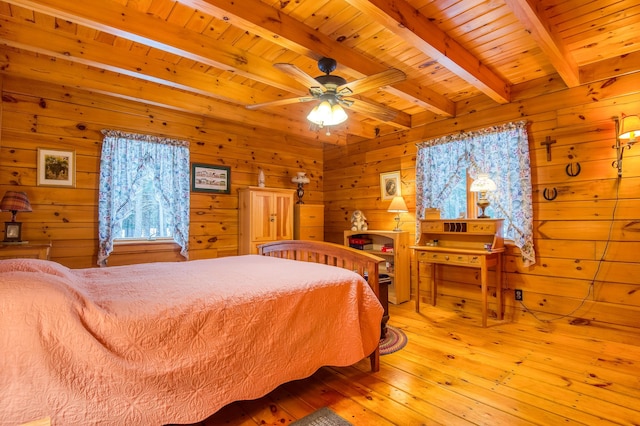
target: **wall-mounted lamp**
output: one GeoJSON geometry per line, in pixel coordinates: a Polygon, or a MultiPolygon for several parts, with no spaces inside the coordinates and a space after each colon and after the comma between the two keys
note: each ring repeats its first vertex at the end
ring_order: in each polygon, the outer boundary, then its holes
{"type": "Polygon", "coordinates": [[[5,222],[5,235],[4,242],[22,242],[21,235],[21,227],[22,223],[16,221],[17,212],[31,212],[32,210],[27,196],[25,192],[13,191],[7,191],[0,202],[0,211],[10,211],[12,215],[10,222],[5,222]]]}
{"type": "Polygon", "coordinates": [[[630,149],[632,145],[636,143],[636,138],[637,134],[640,134],[640,117],[637,115],[629,115],[627,116],[623,114],[621,119],[614,117],[616,136],[616,145],[612,148],[616,149],[616,159],[612,164],[613,167],[617,168],[618,172],[618,177],[622,177],[622,161],[625,148],[630,149]]]}
{"type": "Polygon", "coordinates": [[[302,200],[304,193],[303,185],[306,184],[310,183],[310,179],[307,177],[305,172],[297,172],[296,176],[293,177],[292,180],[293,183],[297,183],[298,187],[297,188],[297,193],[298,199],[297,204],[305,204],[302,200]]]}
{"type": "Polygon", "coordinates": [[[396,213],[396,217],[394,218],[396,225],[393,231],[398,232],[402,231],[400,228],[400,213],[407,213],[408,209],[406,204],[404,200],[401,196],[397,196],[392,199],[387,211],[392,213],[396,213]]]}
{"type": "Polygon", "coordinates": [[[489,218],[489,216],[485,214],[485,210],[490,204],[489,200],[485,197],[488,191],[495,191],[497,187],[494,181],[489,178],[488,174],[480,173],[477,178],[472,183],[469,190],[472,192],[479,192],[479,197],[477,203],[478,207],[481,209],[481,213],[477,218],[489,218]]]}

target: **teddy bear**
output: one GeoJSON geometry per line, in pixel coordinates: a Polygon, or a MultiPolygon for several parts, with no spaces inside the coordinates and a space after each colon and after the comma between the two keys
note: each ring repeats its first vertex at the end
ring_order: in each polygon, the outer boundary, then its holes
{"type": "Polygon", "coordinates": [[[366,218],[363,213],[359,210],[355,210],[352,214],[351,219],[351,230],[356,231],[363,231],[368,229],[368,226],[366,222],[366,218]]]}

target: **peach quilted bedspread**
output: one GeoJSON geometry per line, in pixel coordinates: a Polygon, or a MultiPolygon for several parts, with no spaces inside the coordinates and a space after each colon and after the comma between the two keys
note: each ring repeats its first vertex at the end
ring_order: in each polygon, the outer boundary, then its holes
{"type": "Polygon", "coordinates": [[[344,366],[352,364],[369,355],[378,344],[382,307],[365,281],[353,272],[331,266],[253,255],[214,259],[73,270],[51,261],[28,259],[0,260],[0,425],[13,425],[51,415],[53,425],[160,425],[170,423],[192,423],[202,420],[232,401],[260,397],[283,383],[308,376],[324,365],[344,366]]]}

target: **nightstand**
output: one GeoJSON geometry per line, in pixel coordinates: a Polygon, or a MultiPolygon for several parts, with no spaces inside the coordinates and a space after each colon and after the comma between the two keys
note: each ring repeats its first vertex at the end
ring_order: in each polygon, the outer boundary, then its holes
{"type": "Polygon", "coordinates": [[[51,241],[34,241],[15,243],[9,243],[0,241],[0,259],[25,258],[31,258],[47,260],[49,259],[49,254],[51,246],[51,241]]]}

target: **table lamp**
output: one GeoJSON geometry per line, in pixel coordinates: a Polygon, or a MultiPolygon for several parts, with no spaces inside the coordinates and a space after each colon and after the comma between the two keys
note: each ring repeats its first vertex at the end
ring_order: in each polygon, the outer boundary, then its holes
{"type": "Polygon", "coordinates": [[[477,218],[489,218],[489,216],[485,214],[485,209],[491,204],[486,197],[487,191],[495,191],[497,187],[494,181],[489,178],[488,174],[480,173],[477,179],[473,181],[471,185],[469,190],[472,192],[479,192],[479,197],[477,203],[478,207],[481,209],[481,213],[477,218]]]}
{"type": "Polygon", "coordinates": [[[21,242],[21,227],[22,223],[16,221],[17,212],[31,212],[32,210],[27,196],[25,192],[13,191],[7,191],[0,202],[0,211],[10,211],[12,215],[10,222],[5,222],[5,235],[4,242],[21,242]]]}
{"type": "Polygon", "coordinates": [[[391,203],[388,208],[387,212],[398,213],[394,219],[396,221],[396,225],[393,231],[398,232],[402,231],[400,228],[400,214],[408,212],[408,208],[402,196],[397,196],[393,198],[391,203]]]}
{"type": "Polygon", "coordinates": [[[303,185],[306,184],[310,183],[310,179],[306,176],[306,172],[297,172],[296,176],[292,177],[292,182],[298,184],[297,190],[297,194],[298,198],[297,204],[305,204],[302,200],[304,193],[303,185]]]}

